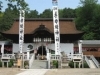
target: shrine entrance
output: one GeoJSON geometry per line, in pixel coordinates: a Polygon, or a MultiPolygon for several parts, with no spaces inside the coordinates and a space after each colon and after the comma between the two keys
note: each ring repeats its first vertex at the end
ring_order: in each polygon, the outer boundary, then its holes
{"type": "Polygon", "coordinates": [[[37,55],[40,60],[45,60],[46,58],[47,53],[46,50],[45,46],[40,46],[37,51],[37,55]]]}

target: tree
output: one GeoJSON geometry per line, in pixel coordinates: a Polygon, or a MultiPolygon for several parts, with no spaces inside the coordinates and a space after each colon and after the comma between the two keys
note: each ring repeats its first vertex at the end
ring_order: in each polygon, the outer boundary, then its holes
{"type": "Polygon", "coordinates": [[[75,16],[75,10],[70,8],[64,8],[62,13],[63,13],[62,17],[65,18],[75,18],[76,14],[75,16]]]}
{"type": "MultiPolygon", "coordinates": [[[[14,19],[19,17],[19,10],[20,8],[26,10],[27,12],[28,8],[27,6],[28,6],[27,2],[26,4],[24,0],[5,0],[8,1],[8,5],[7,3],[8,7],[4,10],[6,11],[2,13],[0,13],[0,31],[5,31],[11,28],[12,25],[14,21],[14,19]]],[[[5,38],[0,35],[0,40],[3,39],[5,38]]]]}
{"type": "Polygon", "coordinates": [[[1,13],[2,5],[2,1],[0,1],[0,11],[1,13]]]}
{"type": "MultiPolygon", "coordinates": [[[[100,39],[100,37],[96,37],[96,35],[99,35],[99,32],[98,31],[100,30],[96,29],[93,28],[97,28],[100,24],[97,24],[99,21],[97,21],[97,23],[94,21],[97,19],[96,15],[98,14],[96,13],[100,11],[97,9],[100,9],[99,4],[97,4],[97,0],[80,0],[82,5],[82,6],[79,7],[75,10],[77,11],[76,14],[77,16],[75,21],[76,21],[77,28],[80,30],[85,31],[85,33],[83,37],[83,39],[88,39],[89,40],[96,39],[100,39]]],[[[100,20],[100,17],[98,17],[99,20],[100,20]]]]}
{"type": "Polygon", "coordinates": [[[5,0],[8,1],[8,7],[14,8],[12,7],[17,7],[17,9],[28,10],[29,10],[28,5],[25,1],[26,0],[5,0]]]}
{"type": "Polygon", "coordinates": [[[25,13],[25,17],[28,18],[38,18],[39,16],[39,15],[38,11],[34,10],[30,10],[30,11],[25,13]]]}
{"type": "MultiPolygon", "coordinates": [[[[8,7],[6,8],[2,18],[0,18],[0,29],[1,31],[8,30],[12,25],[14,21],[14,18],[18,18],[19,16],[19,9],[23,9],[27,11],[28,7],[27,8],[28,4],[23,0],[5,0],[8,1],[8,7]]],[[[0,15],[1,15],[1,14],[0,13],[0,15]]]]}
{"type": "Polygon", "coordinates": [[[2,18],[1,19],[0,25],[1,23],[0,28],[0,30],[2,31],[9,30],[7,29],[11,28],[12,25],[14,21],[14,18],[18,17],[18,10],[15,14],[15,10],[9,9],[10,8],[6,9],[2,18]]]}
{"type": "Polygon", "coordinates": [[[93,23],[94,23],[91,28],[92,30],[95,34],[95,39],[100,40],[100,4],[98,4],[94,10],[93,14],[96,16],[93,16],[93,23]]]}
{"type": "Polygon", "coordinates": [[[40,13],[40,17],[43,18],[52,18],[52,10],[50,9],[46,9],[46,11],[45,9],[41,15],[40,13]]]}
{"type": "Polygon", "coordinates": [[[59,9],[59,18],[63,18],[63,9],[59,9]]]}

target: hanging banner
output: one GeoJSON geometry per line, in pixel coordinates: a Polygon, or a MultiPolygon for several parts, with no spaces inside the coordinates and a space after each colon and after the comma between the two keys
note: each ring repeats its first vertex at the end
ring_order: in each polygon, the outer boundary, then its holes
{"type": "Polygon", "coordinates": [[[52,0],[53,6],[53,20],[54,30],[55,42],[55,53],[56,55],[60,55],[60,35],[59,22],[59,18],[58,11],[57,0],[52,0]]]}
{"type": "Polygon", "coordinates": [[[20,14],[19,23],[19,50],[21,54],[23,49],[24,36],[24,18],[25,14],[24,10],[20,10],[20,14]]]}

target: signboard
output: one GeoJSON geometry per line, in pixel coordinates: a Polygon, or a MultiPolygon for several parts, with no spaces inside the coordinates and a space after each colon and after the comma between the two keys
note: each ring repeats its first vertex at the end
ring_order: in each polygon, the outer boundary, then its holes
{"type": "Polygon", "coordinates": [[[19,23],[19,50],[21,54],[22,52],[24,39],[24,14],[25,16],[24,10],[20,10],[20,14],[19,23]]]}
{"type": "Polygon", "coordinates": [[[52,3],[53,1],[53,18],[54,30],[55,42],[55,53],[56,55],[60,55],[60,36],[59,23],[59,17],[58,13],[57,0],[53,0],[52,3]]]}

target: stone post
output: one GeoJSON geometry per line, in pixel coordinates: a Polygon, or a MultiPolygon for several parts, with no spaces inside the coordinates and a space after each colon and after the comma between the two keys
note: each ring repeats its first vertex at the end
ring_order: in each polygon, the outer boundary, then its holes
{"type": "Polygon", "coordinates": [[[1,52],[3,56],[4,53],[4,43],[2,43],[1,52]]]}
{"type": "Polygon", "coordinates": [[[81,39],[78,43],[79,49],[79,54],[83,53],[82,52],[82,41],[81,39]]]}
{"type": "Polygon", "coordinates": [[[74,68],[76,68],[76,62],[74,62],[74,68]]]}
{"type": "Polygon", "coordinates": [[[47,57],[46,55],[48,62],[48,69],[50,69],[50,54],[48,49],[46,45],[46,47],[47,57]]]}
{"type": "Polygon", "coordinates": [[[27,49],[27,60],[29,60],[30,53],[30,49],[28,47],[27,49]]]}

